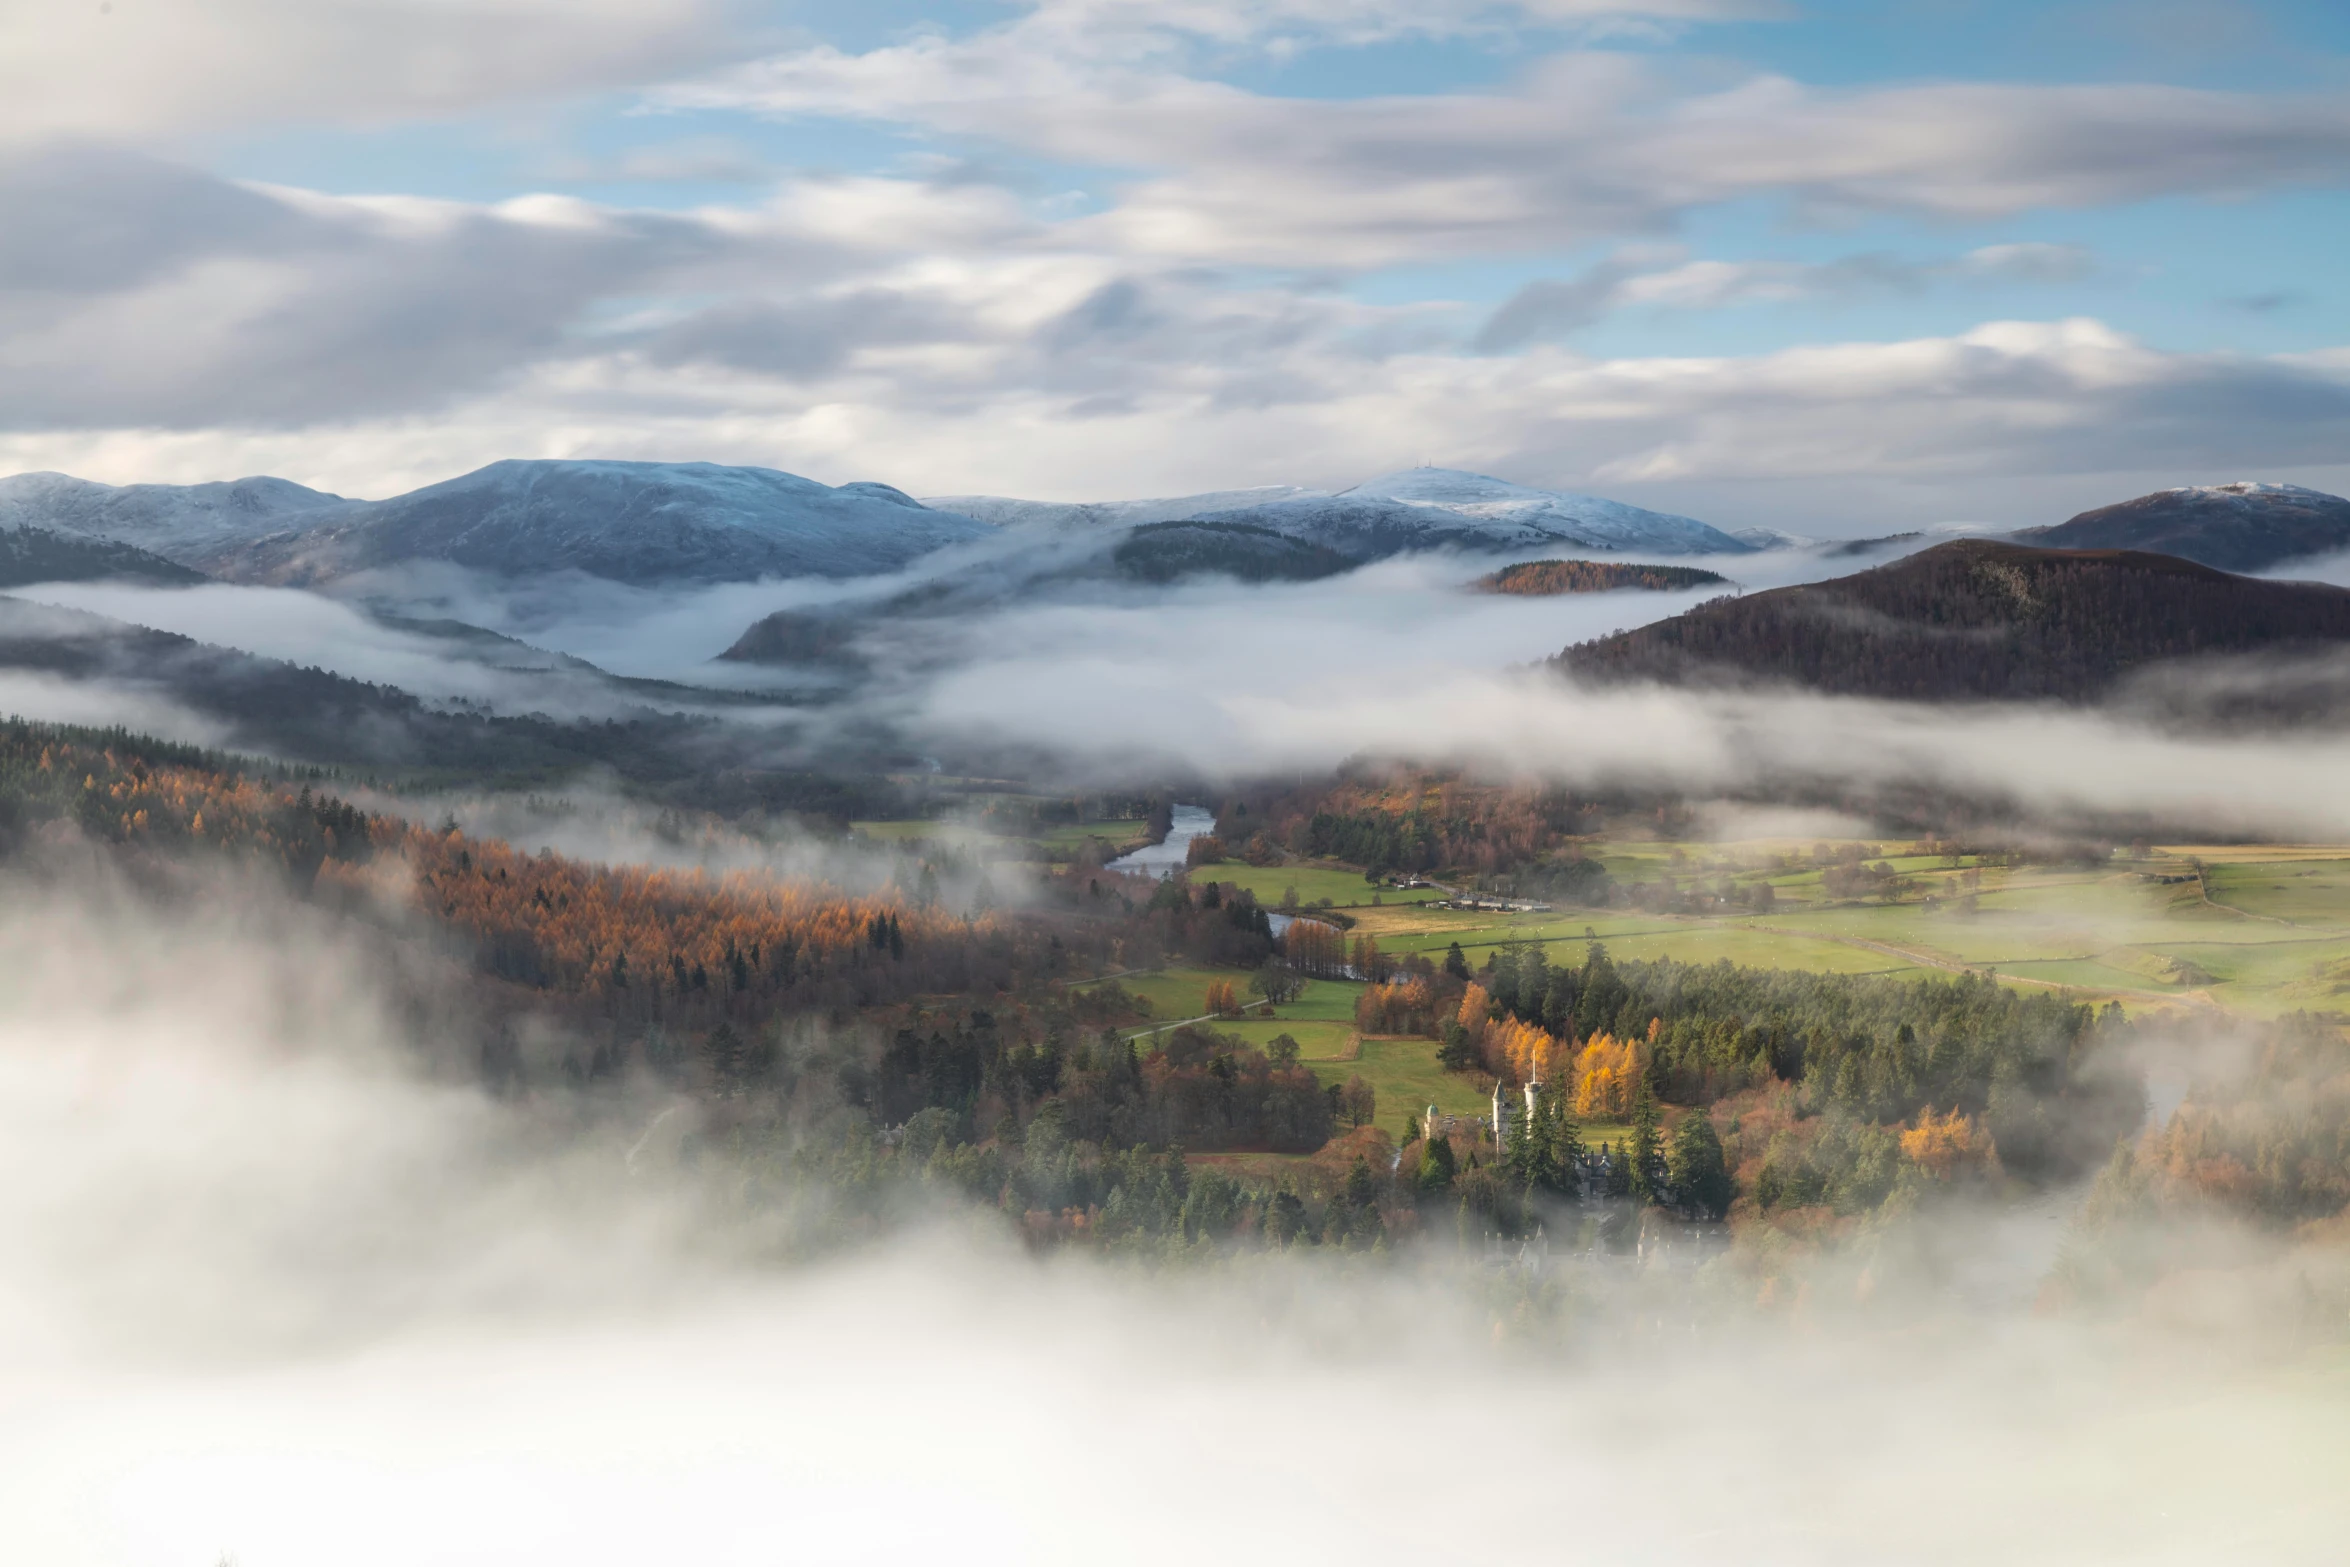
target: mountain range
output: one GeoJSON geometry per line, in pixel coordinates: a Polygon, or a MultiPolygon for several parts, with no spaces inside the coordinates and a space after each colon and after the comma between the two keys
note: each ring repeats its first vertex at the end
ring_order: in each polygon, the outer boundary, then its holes
{"type": "Polygon", "coordinates": [[[1699,521],[1592,496],[1538,489],[1462,470],[1424,467],[1389,473],[1338,492],[1279,487],[1140,501],[1070,504],[972,496],[934,497],[927,502],[1004,524],[1131,527],[1184,520],[1260,528],[1360,562],[1415,550],[1454,548],[1485,553],[1578,549],[1675,555],[1749,554],[1754,546],[1699,521]]]}
{"type": "Polygon", "coordinates": [[[752,580],[794,576],[845,577],[890,572],[940,548],[995,534],[988,523],[924,506],[890,486],[867,482],[831,487],[775,470],[710,464],[512,460],[386,500],[356,502],[269,477],[193,486],[105,486],[46,472],[0,480],[0,525],[29,526],[123,543],[227,581],[319,586],[369,570],[433,561],[512,578],[565,571],[640,585],[752,580]]]}
{"type": "MultiPolygon", "coordinates": [[[[391,568],[438,562],[513,580],[566,571],[639,586],[888,575],[949,546],[1025,534],[1062,541],[1038,552],[1058,563],[1098,535],[1117,575],[1153,582],[1200,574],[1295,580],[1402,553],[1450,548],[1491,555],[1725,556],[1798,549],[1857,556],[1918,546],[1930,533],[1840,543],[1755,527],[1729,533],[1700,521],[1588,495],[1540,489],[1460,470],[1425,467],[1392,472],[1340,491],[1274,485],[1151,499],[1069,504],[961,494],[919,501],[886,483],[823,484],[774,469],[707,464],[513,459],[385,500],[354,500],[269,476],[194,485],[104,485],[47,472],[0,479],[0,529],[34,550],[26,529],[145,552],[119,558],[117,574],[154,581],[185,570],[235,582],[318,587],[391,568]]],[[[2291,485],[2242,483],[2158,492],[2011,537],[2052,547],[2148,549],[2244,572],[2350,547],[2350,501],[2291,485]]],[[[53,541],[36,547],[68,577],[100,572],[106,562],[53,541]]]]}

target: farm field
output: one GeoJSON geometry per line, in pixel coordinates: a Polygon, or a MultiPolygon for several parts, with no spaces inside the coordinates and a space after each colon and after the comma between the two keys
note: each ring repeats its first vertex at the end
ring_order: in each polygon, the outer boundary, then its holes
{"type": "Polygon", "coordinates": [[[1255,1017],[1237,1021],[1223,1021],[1216,1024],[1217,1031],[1235,1035],[1262,1049],[1278,1036],[1286,1033],[1298,1043],[1301,1061],[1307,1064],[1352,1060],[1355,1031],[1351,1020],[1302,1020],[1285,1014],[1271,1021],[1255,1017]]]}
{"type": "Polygon", "coordinates": [[[1174,966],[1158,970],[1118,977],[1117,984],[1148,1003],[1154,1025],[1202,1015],[1205,1009],[1205,993],[1209,985],[1218,981],[1237,982],[1246,979],[1233,973],[1200,967],[1174,966]]]}
{"type": "MultiPolygon", "coordinates": [[[[1617,957],[1918,977],[1961,970],[1988,970],[2010,986],[2060,989],[2088,1003],[2116,999],[2127,1008],[2212,1005],[2264,1016],[2292,1009],[2350,1010],[2350,846],[2205,846],[2151,851],[2126,865],[2011,867],[1924,855],[1875,855],[1865,863],[1891,865],[1904,881],[1894,899],[1828,896],[1808,845],[1792,846],[1795,863],[1745,845],[1647,845],[1608,860],[1620,876],[1673,874],[1677,886],[1700,890],[1713,911],[1667,913],[1617,907],[1516,915],[1426,907],[1434,893],[1385,891],[1377,908],[1359,874],[1325,866],[1218,866],[1204,874],[1248,887],[1270,905],[1292,886],[1306,903],[1327,895],[1390,953],[1439,957],[1456,940],[1474,965],[1503,942],[1529,940],[1549,945],[1553,962],[1576,963],[1586,939],[1602,940],[1617,957]],[[1738,890],[1768,880],[1775,895],[1767,911],[1738,890]]],[[[1269,1018],[1254,1014],[1214,1025],[1262,1049],[1283,1033],[1297,1041],[1301,1061],[1327,1086],[1359,1074],[1377,1095],[1373,1126],[1395,1139],[1430,1103],[1451,1115],[1483,1118],[1490,1105],[1476,1078],[1440,1069],[1434,1040],[1359,1036],[1352,1021],[1360,984],[1318,979],[1269,1018]]],[[[1152,1007],[1150,1031],[1203,1014],[1209,984],[1246,984],[1246,973],[1179,965],[1119,980],[1152,1007]]],[[[1582,1128],[1588,1143],[1622,1142],[1629,1128],[1608,1122],[1582,1128]]]]}
{"type": "Polygon", "coordinates": [[[2215,1005],[2263,1015],[2299,1008],[2350,1009],[2350,846],[2184,846],[2156,849],[2126,866],[2016,868],[1924,855],[1874,855],[1910,883],[1898,901],[1828,898],[1817,867],[1788,865],[1781,857],[1810,844],[1590,845],[1621,880],[1674,875],[1678,884],[1735,890],[1768,880],[1776,896],[1768,912],[1720,902],[1717,912],[1666,914],[1611,908],[1514,915],[1402,907],[1357,910],[1357,933],[1375,936],[1389,952],[1438,954],[1456,940],[1474,964],[1505,940],[1533,940],[1554,946],[1553,961],[1572,961],[1587,932],[1622,957],[1712,961],[1846,973],[1992,970],[2007,984],[2075,989],[2085,1001],[2119,1000],[2127,1008],[2164,1004],[2215,1005]]]}
{"type": "Polygon", "coordinates": [[[1373,895],[1379,896],[1383,905],[1420,904],[1443,895],[1434,889],[1377,888],[1366,882],[1358,870],[1307,865],[1256,867],[1242,863],[1228,862],[1196,869],[1195,880],[1229,883],[1251,891],[1260,905],[1272,910],[1280,907],[1285,891],[1294,888],[1302,905],[1312,905],[1327,897],[1331,907],[1352,910],[1369,906],[1373,895]]]}
{"type": "Polygon", "coordinates": [[[1361,1040],[1357,1059],[1341,1061],[1310,1059],[1305,1062],[1325,1084],[1341,1083],[1358,1072],[1373,1089],[1376,1096],[1375,1124],[1400,1140],[1405,1119],[1419,1115],[1431,1104],[1452,1115],[1479,1116],[1488,1112],[1490,1100],[1466,1075],[1446,1072],[1436,1062],[1437,1043],[1431,1040],[1370,1038],[1361,1040]]]}
{"type": "Polygon", "coordinates": [[[1089,840],[1098,840],[1110,851],[1121,851],[1143,839],[1147,830],[1147,822],[1136,819],[1099,821],[1055,826],[1037,834],[1030,840],[1042,845],[1057,858],[1068,857],[1089,840]]]}

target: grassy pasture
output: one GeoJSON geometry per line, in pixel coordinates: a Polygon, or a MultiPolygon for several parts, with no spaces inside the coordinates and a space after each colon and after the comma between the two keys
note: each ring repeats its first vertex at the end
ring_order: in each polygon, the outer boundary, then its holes
{"type": "Polygon", "coordinates": [[[1129,992],[1145,1000],[1149,1005],[1154,1024],[1199,1016],[1204,1012],[1206,990],[1210,984],[1219,981],[1241,983],[1246,976],[1201,967],[1175,966],[1156,971],[1122,976],[1116,981],[1129,992]]]}
{"type": "Polygon", "coordinates": [[[1783,864],[1774,857],[1809,845],[1638,843],[1589,845],[1620,878],[1730,879],[1740,886],[1768,880],[1779,897],[1767,913],[1721,904],[1717,912],[1673,915],[1566,907],[1550,914],[1502,915],[1401,906],[1355,910],[1359,928],[1391,952],[1436,955],[1457,940],[1474,964],[1507,939],[1543,941],[1556,962],[1575,962],[1587,930],[1619,955],[1859,973],[1992,968],[2006,983],[2076,989],[2083,999],[2139,1007],[2174,999],[2268,1013],[2295,1007],[2350,1008],[2350,846],[2196,846],[2158,851],[2128,866],[2015,868],[1944,862],[1940,857],[1876,854],[1911,878],[1912,895],[1895,902],[1827,899],[1818,867],[1783,864]],[[2162,883],[2155,875],[2191,876],[2191,855],[2204,861],[2211,903],[2193,880],[2162,883]],[[2202,969],[2210,983],[2172,966],[2174,958],[2202,969]],[[1974,907],[1963,902],[1971,869],[1974,907]]]}
{"type": "Polygon", "coordinates": [[[1418,904],[1443,895],[1432,889],[1401,890],[1393,887],[1375,888],[1356,870],[1309,865],[1256,867],[1234,861],[1194,870],[1193,880],[1229,883],[1249,890],[1264,908],[1278,908],[1286,888],[1295,888],[1302,905],[1310,905],[1327,896],[1332,907],[1350,909],[1369,906],[1374,893],[1380,897],[1383,905],[1418,904]]]}
{"type": "MultiPolygon", "coordinates": [[[[2197,846],[2158,851],[2141,863],[2086,868],[1950,866],[1937,857],[1882,855],[1912,879],[1912,895],[1897,901],[1826,899],[1818,867],[1781,865],[1749,845],[1685,845],[1677,862],[1666,844],[1597,845],[1619,876],[1771,882],[1780,897],[1767,913],[1726,904],[1697,915],[1566,907],[1547,914],[1503,915],[1425,907],[1429,894],[1387,895],[1375,909],[1358,874],[1328,867],[1217,867],[1208,874],[1249,887],[1269,906],[1291,885],[1306,902],[1327,894],[1390,952],[1437,955],[1457,940],[1474,964],[1507,939],[1542,941],[1556,964],[1578,962],[1587,932],[1620,956],[1849,973],[1935,974],[1957,968],[1990,969],[2009,985],[2062,988],[2086,1002],[2120,999],[2126,1007],[2213,1004],[2261,1016],[2300,1007],[2350,1012],[2350,846],[2197,846]],[[2204,881],[2154,879],[2192,876],[2191,855],[2205,866],[2204,881]]],[[[1327,1085],[1359,1073],[1377,1093],[1376,1125],[1393,1137],[1431,1102],[1452,1115],[1482,1116],[1490,1104],[1473,1079],[1440,1070],[1434,1041],[1358,1037],[1351,1022],[1359,985],[1317,980],[1275,1016],[1218,1023],[1261,1048],[1282,1032],[1298,1040],[1302,1061],[1327,1085]]],[[[1246,974],[1177,967],[1120,981],[1152,1004],[1155,1025],[1200,1015],[1210,982],[1246,983],[1246,974]]],[[[1583,1128],[1589,1143],[1622,1142],[1629,1128],[1599,1123],[1583,1128]]]]}
{"type": "Polygon", "coordinates": [[[1371,1038],[1362,1040],[1358,1058],[1344,1061],[1306,1060],[1324,1084],[1343,1083],[1349,1076],[1360,1073],[1376,1094],[1375,1124],[1397,1137],[1407,1116],[1418,1116],[1430,1103],[1453,1115],[1482,1115],[1489,1109],[1489,1100],[1466,1076],[1445,1072],[1436,1062],[1437,1043],[1427,1040],[1371,1038]]]}
{"type": "Polygon", "coordinates": [[[1236,1035],[1262,1050],[1277,1036],[1286,1033],[1298,1042],[1302,1063],[1310,1065],[1354,1060],[1355,1031],[1351,1021],[1315,1021],[1283,1016],[1268,1020],[1252,1016],[1248,1019],[1219,1021],[1215,1026],[1218,1032],[1236,1035]]]}
{"type": "MultiPolygon", "coordinates": [[[[1310,980],[1299,997],[1275,1009],[1275,1016],[1267,1020],[1261,1010],[1253,1010],[1242,1020],[1219,1020],[1215,1026],[1262,1045],[1284,1030],[1300,1041],[1302,1054],[1316,1054],[1312,1041],[1338,1040],[1324,1054],[1338,1055],[1352,1032],[1355,998],[1362,986],[1350,982],[1310,980]]],[[[1245,971],[1181,966],[1121,977],[1116,982],[1150,1004],[1152,1028],[1205,1015],[1207,987],[1216,982],[1230,983],[1244,991],[1249,977],[1245,971]]]]}
{"type": "Polygon", "coordinates": [[[1056,858],[1070,858],[1089,839],[1098,840],[1111,850],[1120,850],[1143,839],[1148,825],[1140,820],[1110,820],[1056,826],[1039,833],[1031,840],[1042,845],[1056,858]]]}
{"type": "Polygon", "coordinates": [[[2211,901],[2223,909],[2237,911],[2258,919],[2286,921],[2299,925],[2350,933],[2350,860],[2331,859],[2306,861],[2276,860],[2211,866],[2205,874],[2211,901]]]}

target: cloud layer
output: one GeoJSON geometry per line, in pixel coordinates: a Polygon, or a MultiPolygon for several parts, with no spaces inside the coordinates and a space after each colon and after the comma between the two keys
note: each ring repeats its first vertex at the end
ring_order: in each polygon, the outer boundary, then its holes
{"type": "Polygon", "coordinates": [[[52,467],[113,480],[279,473],[353,494],[380,494],[521,454],[714,458],[937,491],[1089,499],[1277,482],[1341,485],[1422,457],[1740,522],[1859,532],[2041,498],[2024,523],[2156,484],[2255,473],[2324,483],[2341,460],[2350,358],[2161,348],[2080,313],[1706,355],[1577,355],[1573,334],[1611,316],[1837,300],[1970,300],[1978,289],[2075,289],[2110,263],[2071,241],[1983,234],[2005,217],[2338,186],[2350,161],[2350,113],[2337,97],[2134,85],[1955,83],[1836,87],[1630,48],[1783,9],[1731,0],[1397,6],[1386,0],[1287,0],[1169,7],[1053,0],[986,27],[901,33],[867,49],[774,37],[704,5],[406,8],[335,4],[282,15],[273,0],[196,16],[78,14],[33,26],[0,134],[0,468],[52,467]],[[573,160],[574,172],[653,181],[772,178],[701,206],[657,209],[543,194],[498,201],[326,193],[229,179],[134,147],[231,123],[414,121],[626,85],[640,93],[639,145],[573,160]],[[1284,94],[1232,79],[1241,64],[1402,40],[1501,50],[1518,68],[1495,84],[1373,96],[1284,94]],[[1912,223],[1933,245],[1809,260],[1705,254],[1682,237],[1702,215],[1758,205],[1792,223],[1912,223]],[[840,170],[795,169],[706,130],[760,124],[882,130],[908,150],[840,170]],[[1541,270],[1500,304],[1370,281],[1503,257],[1541,270]]]}
{"type": "Polygon", "coordinates": [[[1554,1250],[1536,1280],[1433,1250],[1399,1261],[1274,1257],[1190,1268],[1027,1258],[995,1218],[947,1221],[853,1250],[811,1248],[793,1195],[701,1180],[644,1133],[664,1101],[617,1096],[550,1116],[421,1070],[381,962],[301,911],[225,886],[195,921],[121,899],[61,900],[10,888],[0,938],[15,983],[0,998],[0,1366],[0,1553],[62,1567],[134,1567],[227,1557],[252,1567],[557,1560],[592,1567],[676,1558],[725,1567],[777,1559],[1058,1563],[1174,1563],[1441,1554],[1512,1495],[1481,1549],[1499,1563],[1555,1562],[1565,1550],[1636,1561],[1971,1562],[2207,1562],[2254,1541],[2264,1562],[2331,1561],[2346,1522],[2332,1463],[2350,1432],[2326,1379],[2232,1308],[2223,1332],[2034,1321],[2024,1310],[2062,1221],[2062,1200],[2018,1225],[1951,1211],[1878,1247],[1870,1271],[1821,1267],[1798,1313],[1757,1309],[1745,1275],[1682,1253],[1643,1264],[1554,1250]],[[1475,1462],[1430,1464],[1430,1440],[1473,1415],[1475,1462]]]}
{"type": "Polygon", "coordinates": [[[11,46],[0,58],[0,142],[82,137],[138,142],[216,130],[291,122],[367,125],[446,114],[540,96],[643,81],[647,73],[711,62],[728,39],[722,6],[707,0],[455,0],[210,0],[204,5],[113,3],[63,6],[11,0],[0,11],[11,46]]]}

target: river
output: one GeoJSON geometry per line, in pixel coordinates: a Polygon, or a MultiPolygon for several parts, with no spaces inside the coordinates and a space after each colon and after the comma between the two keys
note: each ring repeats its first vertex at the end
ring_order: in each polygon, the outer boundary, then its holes
{"type": "Polygon", "coordinates": [[[1111,861],[1106,868],[1123,871],[1140,871],[1162,878],[1186,865],[1190,843],[1196,838],[1214,833],[1216,824],[1214,813],[1206,807],[1178,804],[1173,807],[1171,831],[1162,843],[1145,847],[1111,861]]]}

